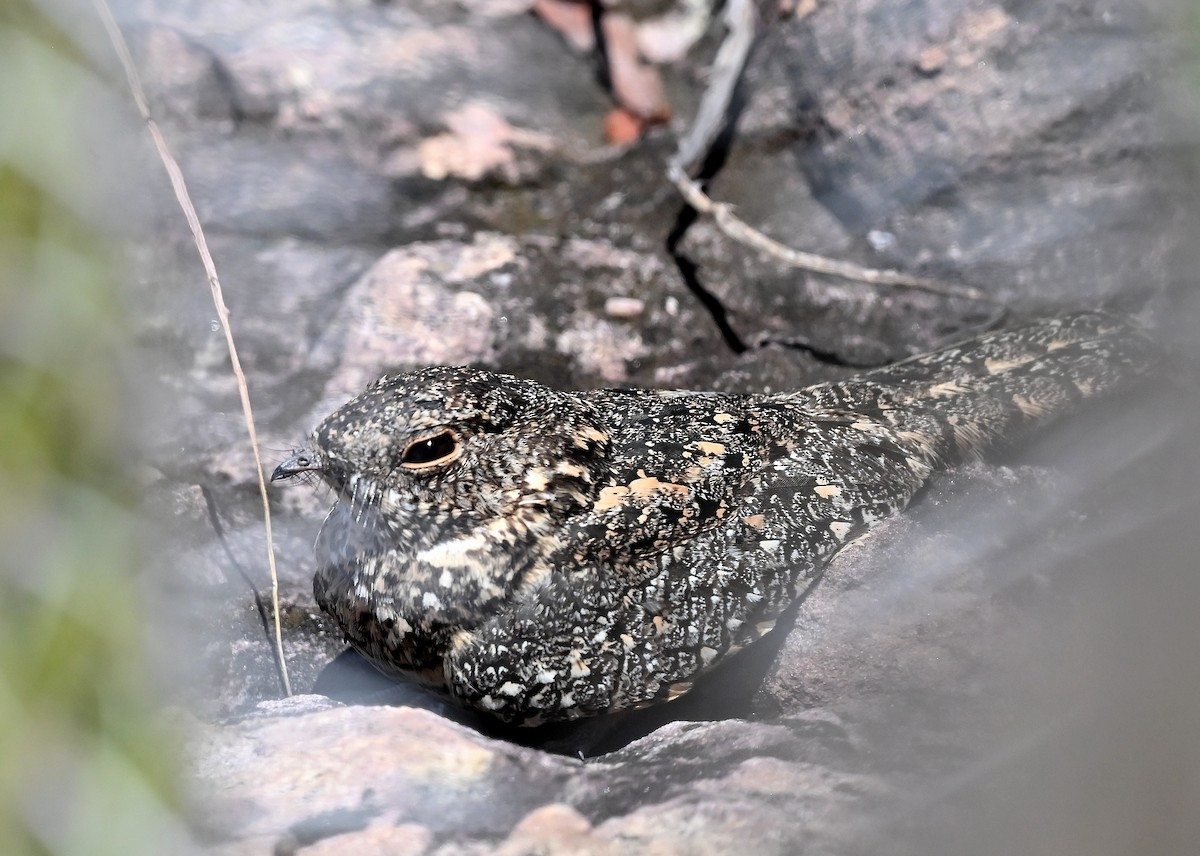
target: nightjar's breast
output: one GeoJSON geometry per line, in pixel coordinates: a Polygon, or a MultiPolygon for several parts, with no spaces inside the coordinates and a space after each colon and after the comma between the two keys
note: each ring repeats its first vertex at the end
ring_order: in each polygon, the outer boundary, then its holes
{"type": "Polygon", "coordinates": [[[777,614],[811,585],[834,552],[876,520],[904,506],[931,470],[932,462],[921,446],[888,426],[857,413],[808,411],[783,403],[746,399],[721,401],[715,410],[708,396],[640,402],[644,417],[625,424],[613,449],[613,478],[599,490],[592,506],[571,518],[551,577],[530,608],[520,606],[483,626],[452,651],[454,693],[459,700],[514,722],[566,719],[650,704],[683,694],[693,679],[730,653],[768,632],[777,614]]]}
{"type": "Polygon", "coordinates": [[[333,508],[323,525],[316,544],[318,564],[313,587],[318,604],[341,624],[350,643],[384,672],[398,676],[411,674],[434,687],[443,684],[442,661],[455,635],[473,629],[510,607],[513,601],[548,573],[547,555],[559,541],[547,528],[545,513],[528,512],[501,519],[483,520],[471,513],[398,515],[385,503],[366,506],[343,499],[333,508]]]}

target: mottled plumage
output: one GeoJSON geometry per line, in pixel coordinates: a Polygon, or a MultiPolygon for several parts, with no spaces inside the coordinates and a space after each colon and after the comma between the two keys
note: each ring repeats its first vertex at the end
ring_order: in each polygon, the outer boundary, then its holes
{"type": "Polygon", "coordinates": [[[278,467],[274,479],[315,470],[331,485],[338,498],[317,539],[316,601],[341,624],[350,643],[385,673],[409,677],[448,692],[456,701],[519,724],[572,719],[676,698],[708,667],[767,632],[780,612],[815,584],[833,554],[878,521],[902,509],[935,471],[1045,422],[1084,398],[1107,392],[1140,373],[1147,361],[1148,342],[1119,318],[1091,312],[978,338],[854,378],[782,394],[744,395],[618,390],[562,393],[523,379],[475,369],[436,367],[382,379],[323,421],[309,447],[278,467]]]}

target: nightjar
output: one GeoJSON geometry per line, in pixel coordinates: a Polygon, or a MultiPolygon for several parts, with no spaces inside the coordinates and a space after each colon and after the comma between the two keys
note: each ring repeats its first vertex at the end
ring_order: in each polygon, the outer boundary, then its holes
{"type": "Polygon", "coordinates": [[[1080,401],[1115,389],[1145,371],[1152,346],[1124,320],[1103,313],[1081,313],[980,337],[844,381],[779,394],[739,395],[641,390],[559,391],[519,378],[472,368],[434,367],[382,378],[322,422],[309,445],[276,468],[273,480],[312,470],[329,483],[337,498],[317,538],[316,600],[342,627],[350,644],[385,673],[420,681],[507,722],[529,725],[641,707],[680,696],[706,670],[770,630],[777,616],[812,587],[838,550],[905,506],[933,473],[1043,424],[1080,401]]]}

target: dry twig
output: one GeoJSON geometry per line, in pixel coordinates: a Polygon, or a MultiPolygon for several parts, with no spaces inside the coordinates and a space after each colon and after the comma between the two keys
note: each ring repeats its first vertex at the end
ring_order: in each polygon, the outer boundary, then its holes
{"type": "Polygon", "coordinates": [[[263,508],[268,564],[271,578],[276,657],[285,694],[292,694],[282,643],[278,578],[274,554],[272,528],[268,496],[246,379],[239,360],[220,283],[198,216],[187,189],[182,173],[157,124],[150,114],[142,85],[127,44],[106,0],[92,0],[124,70],[131,93],[138,110],[146,124],[192,233],[206,273],[219,323],[224,333],[239,391],[243,412],[255,462],[263,508]]]}
{"type": "Polygon", "coordinates": [[[702,163],[728,116],[730,103],[749,56],[755,33],[755,9],[750,0],[730,0],[725,7],[724,22],[728,30],[712,66],[710,83],[703,96],[693,126],[681,140],[667,167],[667,176],[687,202],[699,212],[712,216],[719,229],[729,238],[802,270],[877,285],[906,288],[991,303],[997,302],[981,290],[910,275],[894,270],[868,268],[854,263],[793,249],[771,238],[738,218],[729,205],[712,200],[691,175],[702,163]]]}

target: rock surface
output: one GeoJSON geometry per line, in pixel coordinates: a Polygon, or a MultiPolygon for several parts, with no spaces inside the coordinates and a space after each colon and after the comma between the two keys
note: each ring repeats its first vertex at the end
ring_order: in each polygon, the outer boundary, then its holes
{"type": "MultiPolygon", "coordinates": [[[[1195,781],[1195,748],[1169,751],[1174,737],[1196,733],[1197,670],[1172,652],[1197,650],[1188,610],[1198,593],[1161,533],[1195,540],[1194,453],[1184,441],[1151,392],[1130,412],[1097,410],[1018,458],[966,468],[936,481],[915,511],[842,554],[793,621],[669,708],[553,732],[505,734],[409,688],[385,686],[340,657],[341,640],[312,602],[310,548],[328,497],[300,486],[272,492],[286,643],[296,697],[283,702],[258,596],[268,590],[254,469],[223,342],[186,229],[147,145],[138,140],[138,162],[120,166],[150,193],[126,193],[114,217],[130,235],[136,372],[147,390],[148,508],[161,534],[151,556],[158,621],[153,638],[189,722],[191,812],[196,839],[212,853],[621,854],[631,853],[1120,852],[1123,840],[1166,852],[1199,832],[1179,807],[1195,781]],[[1139,787],[1160,780],[1170,799],[1139,787]],[[1127,584],[1134,565],[1146,588],[1127,584]]],[[[994,320],[994,305],[805,275],[729,242],[709,221],[689,219],[662,168],[699,100],[720,27],[660,71],[674,120],[624,149],[601,144],[610,106],[592,63],[521,3],[128,1],[113,4],[131,40],[157,116],[181,162],[217,260],[264,442],[280,458],[331,408],[376,375],[433,362],[474,363],[567,387],[628,384],[746,391],[798,387],[927,349],[994,320]]],[[[1188,265],[1174,261],[1188,217],[1188,182],[1168,150],[1187,141],[1159,99],[1159,82],[1181,55],[1139,3],[991,4],[966,0],[866,0],[856,4],[764,4],[764,34],[747,71],[737,128],[709,183],[713,195],[787,245],[975,285],[1018,314],[1113,302],[1165,322],[1190,316],[1188,265]]]]}

